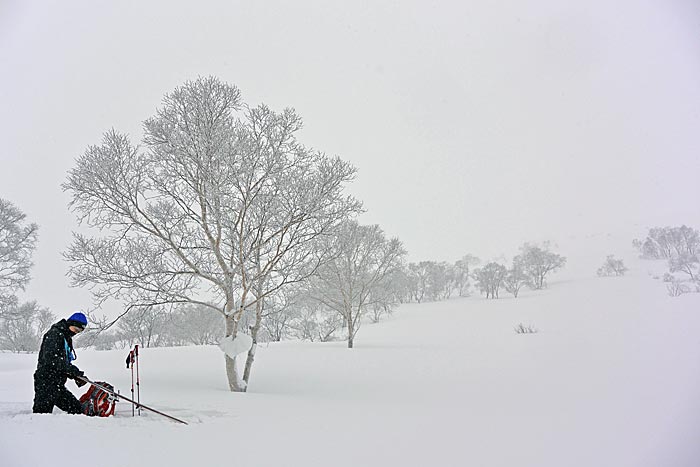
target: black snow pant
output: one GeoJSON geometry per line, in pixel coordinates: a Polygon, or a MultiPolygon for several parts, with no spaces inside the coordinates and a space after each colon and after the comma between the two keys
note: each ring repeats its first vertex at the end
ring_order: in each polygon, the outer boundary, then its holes
{"type": "Polygon", "coordinates": [[[54,406],[70,414],[81,414],[83,413],[80,401],[60,382],[52,381],[48,381],[35,375],[34,380],[35,398],[34,396],[33,413],[51,413],[54,406]]]}

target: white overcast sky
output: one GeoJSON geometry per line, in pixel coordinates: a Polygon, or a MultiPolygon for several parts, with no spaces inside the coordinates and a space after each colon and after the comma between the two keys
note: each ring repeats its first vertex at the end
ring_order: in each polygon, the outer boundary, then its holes
{"type": "Polygon", "coordinates": [[[700,224],[700,2],[693,0],[610,0],[314,1],[54,1],[0,0],[0,197],[11,201],[41,227],[32,282],[26,294],[61,315],[90,305],[87,292],[69,289],[61,256],[76,225],[60,186],[78,156],[112,127],[130,134],[138,143],[142,121],[153,114],[164,94],[187,80],[211,74],[238,86],[249,104],[264,103],[278,110],[294,106],[304,119],[303,143],[352,162],[360,172],[350,191],[365,203],[364,223],[379,223],[388,235],[401,237],[412,260],[455,260],[469,252],[483,257],[513,251],[522,241],[547,239],[579,232],[602,232],[659,225],[700,224]]]}

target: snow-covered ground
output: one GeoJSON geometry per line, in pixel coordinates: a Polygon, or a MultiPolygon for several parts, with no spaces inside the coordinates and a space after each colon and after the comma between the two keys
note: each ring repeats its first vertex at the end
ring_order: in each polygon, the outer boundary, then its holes
{"type": "MultiPolygon", "coordinates": [[[[624,278],[597,278],[594,273],[607,254],[619,251],[591,247],[575,261],[562,243],[557,251],[570,258],[565,270],[553,276],[546,291],[524,291],[517,300],[504,293],[499,301],[475,296],[435,303],[406,304],[380,324],[364,324],[351,351],[341,343],[283,342],[259,348],[248,394],[228,392],[222,352],[215,346],[141,349],[141,401],[190,422],[187,427],[149,413],[132,419],[130,405],[120,401],[115,418],[103,419],[64,415],[57,408],[52,415],[32,415],[32,376],[37,355],[0,354],[0,466],[135,466],[142,465],[325,466],[417,466],[688,467],[700,464],[700,293],[670,298],[662,281],[653,278],[665,265],[637,260],[631,250],[621,253],[631,270],[624,278]],[[512,328],[520,323],[537,327],[537,334],[517,335],[512,328]]],[[[81,350],[76,363],[90,378],[108,381],[128,395],[131,372],[125,368],[126,351],[81,350]]],[[[588,239],[593,244],[605,245],[606,238],[588,239]]],[[[76,396],[84,392],[68,382],[76,396]]]]}

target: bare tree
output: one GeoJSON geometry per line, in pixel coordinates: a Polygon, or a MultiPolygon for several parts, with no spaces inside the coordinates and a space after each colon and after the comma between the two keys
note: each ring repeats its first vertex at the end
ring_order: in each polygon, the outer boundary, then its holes
{"type": "Polygon", "coordinates": [[[341,315],[337,312],[328,308],[321,303],[315,300],[309,300],[300,304],[299,313],[295,315],[290,325],[293,335],[298,338],[304,340],[325,342],[336,340],[336,333],[343,328],[343,320],[341,315]]]}
{"type": "Polygon", "coordinates": [[[669,235],[671,239],[671,243],[673,247],[676,256],[697,256],[700,252],[700,232],[697,230],[687,226],[683,225],[682,226],[670,229],[669,235]]]}
{"type": "Polygon", "coordinates": [[[363,226],[354,221],[344,222],[337,238],[332,240],[335,244],[334,259],[325,264],[319,269],[312,295],[319,301],[342,316],[346,324],[348,348],[353,348],[355,337],[360,327],[363,315],[375,304],[383,304],[390,305],[397,302],[396,297],[386,285],[391,279],[394,272],[400,269],[405,252],[401,243],[397,238],[387,239],[378,225],[363,226]]]}
{"type": "Polygon", "coordinates": [[[541,246],[537,246],[532,244],[526,243],[521,247],[521,255],[523,267],[525,272],[530,278],[530,285],[535,289],[541,289],[546,287],[546,278],[548,274],[562,268],[566,263],[566,258],[554,253],[549,250],[550,244],[546,242],[541,246]]]}
{"type": "Polygon", "coordinates": [[[499,290],[507,273],[506,267],[500,264],[494,262],[490,262],[481,268],[474,270],[473,275],[481,292],[486,294],[486,298],[497,299],[499,298],[499,290]]]}
{"type": "Polygon", "coordinates": [[[467,254],[455,263],[455,285],[458,290],[459,296],[462,297],[468,295],[470,268],[480,263],[479,258],[469,254],[467,254]]]}
{"type": "MultiPolygon", "coordinates": [[[[64,188],[72,193],[72,207],[82,223],[102,229],[103,237],[76,236],[65,256],[71,263],[70,275],[75,286],[91,286],[98,305],[109,297],[125,300],[129,309],[171,303],[195,303],[219,311],[224,317],[226,337],[235,338],[245,311],[260,306],[265,297],[312,274],[326,256],[314,247],[319,238],[331,233],[341,221],[360,210],[360,203],[342,194],[343,186],[354,178],[355,169],[343,161],[306,148],[297,142],[295,134],[302,128],[301,120],[292,109],[277,114],[266,107],[249,108],[242,103],[238,88],[211,77],[188,82],[165,97],[155,116],[145,122],[144,149],[132,146],[127,137],[112,130],[106,134],[101,146],[91,146],[72,169],[64,188]]],[[[244,392],[248,382],[240,377],[235,357],[224,357],[230,390],[244,392]]],[[[255,348],[250,349],[246,366],[252,364],[255,348]]]]}
{"type": "Polygon", "coordinates": [[[218,343],[224,334],[223,321],[221,314],[211,308],[195,304],[186,304],[178,306],[177,310],[173,313],[164,329],[161,332],[163,337],[160,341],[162,345],[177,345],[182,342],[189,344],[200,345],[209,345],[218,343]]]}
{"type": "Polygon", "coordinates": [[[118,334],[121,340],[128,342],[129,346],[137,344],[147,348],[160,346],[165,338],[165,334],[170,317],[170,311],[164,306],[148,306],[139,308],[133,310],[122,318],[118,324],[118,334]]]}
{"type": "Polygon", "coordinates": [[[698,279],[698,274],[700,271],[700,262],[697,254],[690,254],[685,252],[678,255],[673,255],[669,260],[669,268],[670,272],[682,272],[688,275],[691,281],[694,281],[698,279]]]}
{"type": "Polygon", "coordinates": [[[676,297],[691,291],[690,286],[685,282],[676,278],[671,275],[667,273],[667,274],[664,278],[664,282],[666,282],[667,289],[669,296],[676,297]]]}
{"type": "Polygon", "coordinates": [[[453,265],[444,262],[426,261],[422,261],[418,263],[410,263],[408,267],[409,285],[412,297],[419,303],[426,299],[433,301],[443,300],[449,298],[454,288],[455,280],[455,271],[453,265]]]}
{"type": "Polygon", "coordinates": [[[675,256],[687,255],[694,256],[700,253],[700,232],[688,226],[683,225],[679,227],[657,227],[650,229],[647,237],[643,240],[634,240],[633,245],[640,250],[642,258],[649,259],[670,259],[675,256]]]}
{"type": "Polygon", "coordinates": [[[517,298],[521,288],[529,282],[529,278],[525,271],[522,256],[516,256],[513,260],[512,267],[506,273],[503,279],[503,287],[516,298],[517,298]]]}
{"type": "Polygon", "coordinates": [[[384,297],[386,298],[374,302],[370,309],[370,318],[373,323],[379,322],[384,316],[392,314],[396,305],[402,302],[402,296],[404,292],[404,282],[403,284],[404,275],[403,266],[391,272],[387,280],[377,285],[376,289],[372,295],[384,297]]]}
{"type": "Polygon", "coordinates": [[[412,299],[419,303],[423,301],[427,293],[430,285],[430,268],[431,262],[427,261],[423,261],[418,263],[410,263],[408,266],[408,277],[410,293],[412,299]]]}
{"type": "Polygon", "coordinates": [[[614,258],[614,255],[608,255],[605,262],[597,271],[597,276],[622,276],[629,270],[624,264],[623,260],[614,258]]]}
{"type": "Polygon", "coordinates": [[[390,286],[399,303],[406,303],[413,300],[412,280],[410,276],[410,272],[406,264],[402,264],[401,268],[394,272],[390,286]]]}
{"type": "Polygon", "coordinates": [[[36,224],[26,222],[26,215],[10,202],[0,198],[0,317],[19,309],[15,294],[18,290],[23,290],[30,280],[30,270],[33,264],[31,258],[36,245],[38,228],[36,224]]]}
{"type": "MultiPolygon", "coordinates": [[[[125,349],[131,347],[122,341],[116,332],[111,332],[107,331],[98,333],[90,340],[93,347],[97,350],[104,351],[104,350],[125,349]]],[[[85,332],[89,332],[92,330],[89,329],[85,332]]]]}
{"type": "Polygon", "coordinates": [[[454,265],[446,262],[437,263],[432,261],[430,275],[430,283],[429,294],[432,300],[444,300],[449,299],[454,289],[455,277],[454,265]]]}
{"type": "Polygon", "coordinates": [[[301,306],[305,298],[302,289],[293,287],[288,287],[281,293],[271,297],[265,304],[265,312],[262,316],[262,329],[265,335],[264,338],[267,341],[279,342],[290,335],[292,323],[298,315],[298,310],[301,306]]]}
{"type": "Polygon", "coordinates": [[[33,352],[39,350],[42,335],[47,331],[55,318],[47,308],[40,307],[35,301],[24,303],[11,309],[4,317],[0,318],[0,349],[16,352],[33,352]]]}

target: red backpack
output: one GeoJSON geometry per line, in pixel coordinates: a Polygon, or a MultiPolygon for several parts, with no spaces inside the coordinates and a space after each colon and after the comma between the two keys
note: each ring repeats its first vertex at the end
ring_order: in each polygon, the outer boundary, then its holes
{"type": "MultiPolygon", "coordinates": [[[[80,397],[83,413],[89,416],[107,417],[114,414],[116,399],[113,395],[102,389],[94,385],[91,385],[87,392],[80,397]]],[[[114,387],[108,383],[104,382],[95,382],[98,384],[111,391],[113,391],[114,387]]]]}

